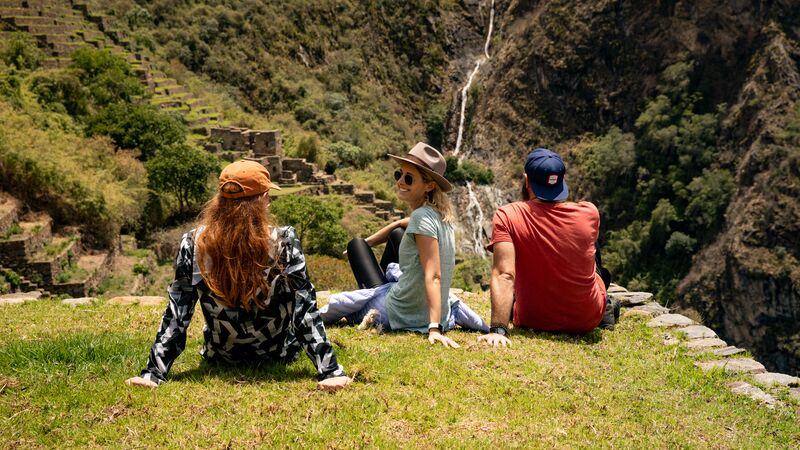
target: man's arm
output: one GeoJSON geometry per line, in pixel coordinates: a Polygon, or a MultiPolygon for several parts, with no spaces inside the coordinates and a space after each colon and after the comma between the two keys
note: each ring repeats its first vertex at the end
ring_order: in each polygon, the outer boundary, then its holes
{"type": "MultiPolygon", "coordinates": [[[[493,263],[490,287],[492,311],[491,316],[491,327],[501,327],[507,329],[513,302],[515,275],[515,250],[512,242],[498,242],[493,245],[493,263]]],[[[511,341],[505,336],[499,333],[491,333],[478,337],[478,341],[485,341],[492,345],[510,345],[511,341]]]]}

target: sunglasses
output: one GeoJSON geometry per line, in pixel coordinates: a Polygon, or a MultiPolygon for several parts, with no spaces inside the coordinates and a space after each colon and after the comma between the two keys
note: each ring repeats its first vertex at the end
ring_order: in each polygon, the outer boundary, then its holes
{"type": "Polygon", "coordinates": [[[413,176],[409,173],[407,171],[404,175],[401,170],[396,170],[394,173],[394,177],[396,181],[399,181],[402,176],[403,180],[406,185],[412,185],[414,180],[413,176]]]}

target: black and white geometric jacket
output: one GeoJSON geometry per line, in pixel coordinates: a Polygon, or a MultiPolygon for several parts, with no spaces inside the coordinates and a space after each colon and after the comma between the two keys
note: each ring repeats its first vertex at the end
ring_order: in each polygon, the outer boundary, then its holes
{"type": "Polygon", "coordinates": [[[199,298],[205,322],[203,347],[200,352],[207,360],[234,362],[265,360],[286,362],[295,359],[302,347],[316,368],[319,380],[344,375],[343,368],[339,365],[317,309],[315,288],[309,279],[300,242],[293,227],[273,227],[272,234],[279,256],[277,269],[265,270],[265,276],[272,287],[272,296],[264,309],[253,308],[249,312],[240,307],[230,308],[218,303],[202,278],[195,258],[194,229],[183,235],[176,261],[176,276],[168,291],[169,300],[158,332],[150,353],[147,367],[142,371],[141,376],[159,384],[163,383],[174,361],[185,348],[187,330],[199,298]]]}

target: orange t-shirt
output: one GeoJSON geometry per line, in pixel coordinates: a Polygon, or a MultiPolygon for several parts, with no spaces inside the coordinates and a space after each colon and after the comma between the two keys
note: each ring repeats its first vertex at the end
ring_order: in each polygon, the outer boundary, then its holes
{"type": "Polygon", "coordinates": [[[513,311],[513,325],[540,330],[576,333],[587,333],[598,325],[605,311],[606,299],[605,287],[595,268],[595,245],[599,231],[599,212],[591,202],[566,202],[548,203],[532,200],[512,203],[499,208],[495,213],[493,220],[492,240],[488,247],[490,251],[497,242],[513,242],[515,251],[515,299],[513,311]]]}

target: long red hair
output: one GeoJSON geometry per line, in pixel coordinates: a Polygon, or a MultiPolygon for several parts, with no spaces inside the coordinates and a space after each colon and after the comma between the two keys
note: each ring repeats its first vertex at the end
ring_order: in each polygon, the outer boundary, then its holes
{"type": "MultiPolygon", "coordinates": [[[[263,272],[273,263],[271,254],[277,258],[277,252],[273,252],[276,244],[271,237],[268,204],[263,195],[233,199],[225,198],[218,193],[204,208],[200,215],[200,224],[205,227],[197,240],[197,259],[203,279],[218,301],[229,307],[241,306],[249,312],[253,306],[263,309],[269,299],[270,286],[263,272]],[[262,296],[256,295],[260,288],[262,296]]],[[[221,187],[225,192],[236,192],[240,187],[232,183],[227,183],[221,187]]]]}

